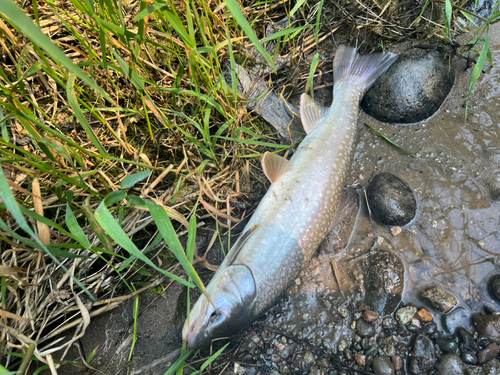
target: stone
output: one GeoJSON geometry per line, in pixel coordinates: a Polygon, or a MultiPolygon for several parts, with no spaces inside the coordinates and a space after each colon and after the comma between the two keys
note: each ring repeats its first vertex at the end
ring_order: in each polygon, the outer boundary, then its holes
{"type": "Polygon", "coordinates": [[[313,365],[315,362],[315,357],[313,353],[311,351],[307,350],[303,353],[303,360],[305,365],[313,365]]]}
{"type": "Polygon", "coordinates": [[[500,375],[500,361],[496,360],[492,360],[483,365],[480,375],[500,375]]]}
{"type": "Polygon", "coordinates": [[[417,310],[417,308],[413,306],[409,306],[407,307],[401,308],[397,310],[396,314],[396,318],[399,323],[405,325],[412,321],[413,317],[414,317],[417,310]]]}
{"type": "Polygon", "coordinates": [[[358,365],[362,367],[365,367],[366,365],[366,356],[364,354],[356,353],[355,356],[355,360],[358,365]]]}
{"type": "Polygon", "coordinates": [[[462,361],[463,360],[466,364],[475,365],[479,362],[478,361],[477,358],[474,352],[468,351],[466,351],[461,354],[462,361]]]}
{"type": "Polygon", "coordinates": [[[365,304],[372,310],[383,316],[391,315],[395,311],[401,300],[404,287],[404,274],[405,270],[404,265],[400,258],[394,252],[378,249],[366,259],[366,266],[364,270],[365,304]]]}
{"type": "Polygon", "coordinates": [[[395,370],[398,371],[402,369],[404,364],[404,361],[402,356],[398,354],[392,357],[392,362],[395,370]]]}
{"type": "Polygon", "coordinates": [[[395,369],[393,364],[389,358],[388,357],[379,355],[379,356],[375,357],[372,366],[373,371],[375,375],[394,375],[395,373],[395,369]]]}
{"type": "Polygon", "coordinates": [[[433,314],[425,309],[421,308],[415,315],[415,317],[422,323],[427,323],[433,321],[433,314]]]}
{"type": "Polygon", "coordinates": [[[372,324],[366,322],[364,319],[361,318],[356,321],[356,332],[362,337],[370,337],[375,335],[375,330],[372,324]]]}
{"type": "Polygon", "coordinates": [[[438,346],[443,352],[448,353],[454,353],[458,352],[458,345],[455,339],[447,337],[437,337],[435,341],[438,346]]]}
{"type": "Polygon", "coordinates": [[[379,314],[377,312],[370,310],[365,310],[363,314],[363,318],[366,322],[370,323],[374,321],[379,318],[379,314]]]}
{"type": "Polygon", "coordinates": [[[431,369],[432,369],[436,360],[436,356],[433,342],[427,337],[419,333],[413,340],[411,355],[409,366],[410,373],[417,375],[425,373],[431,369]]]}
{"type": "Polygon", "coordinates": [[[491,343],[477,353],[477,359],[479,364],[483,364],[490,361],[494,359],[500,354],[500,350],[499,346],[495,343],[491,343]]]}
{"type": "Polygon", "coordinates": [[[421,299],[426,303],[432,308],[436,310],[438,313],[443,314],[449,312],[452,308],[456,306],[458,302],[456,297],[447,292],[438,286],[432,286],[424,289],[421,293],[421,299]]]}
{"type": "Polygon", "coordinates": [[[471,333],[463,327],[459,327],[456,331],[457,336],[459,340],[459,342],[463,344],[464,348],[468,350],[473,352],[477,352],[479,349],[473,338],[471,333]]]}
{"type": "Polygon", "coordinates": [[[500,344],[500,315],[486,315],[474,314],[472,320],[475,327],[479,334],[485,336],[489,339],[493,341],[497,344],[500,344]]]}
{"type": "Polygon", "coordinates": [[[382,324],[383,328],[388,329],[394,329],[397,327],[397,323],[394,318],[393,318],[389,316],[389,317],[384,318],[382,324]]]}
{"type": "Polygon", "coordinates": [[[417,210],[417,204],[415,196],[409,185],[403,180],[391,173],[380,173],[372,179],[366,190],[367,199],[372,218],[379,224],[391,226],[404,226],[411,222],[415,217],[417,210]]]}
{"type": "Polygon", "coordinates": [[[395,62],[377,81],[367,92],[362,101],[361,106],[365,112],[383,122],[402,123],[415,123],[428,118],[436,112],[447,96],[454,83],[454,71],[449,62],[449,58],[434,50],[414,48],[398,58],[395,62]]]}
{"type": "Polygon", "coordinates": [[[494,275],[488,280],[487,285],[487,289],[491,296],[498,301],[500,301],[500,274],[495,274],[497,275],[494,275]]]}
{"type": "Polygon", "coordinates": [[[461,358],[456,354],[444,354],[441,359],[438,366],[438,375],[467,375],[467,370],[465,365],[461,358]]]}

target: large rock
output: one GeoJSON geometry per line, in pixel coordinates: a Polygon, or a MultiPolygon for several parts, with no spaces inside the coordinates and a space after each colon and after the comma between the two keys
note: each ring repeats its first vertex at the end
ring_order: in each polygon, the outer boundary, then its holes
{"type": "Polygon", "coordinates": [[[436,357],[434,345],[431,340],[427,337],[421,334],[419,334],[414,338],[409,367],[410,373],[417,375],[418,374],[424,374],[431,369],[432,369],[436,361],[436,357]]]}
{"type": "Polygon", "coordinates": [[[395,253],[383,250],[379,250],[367,259],[367,266],[365,269],[365,287],[366,291],[365,300],[365,304],[371,309],[377,312],[382,316],[386,316],[392,314],[399,304],[402,298],[402,294],[404,287],[404,265],[395,253]]]}
{"type": "Polygon", "coordinates": [[[500,315],[485,315],[475,314],[472,319],[473,323],[479,334],[487,337],[498,344],[500,344],[500,315]]]}
{"type": "Polygon", "coordinates": [[[363,110],[380,121],[396,123],[415,123],[427,119],[435,113],[444,101],[453,85],[455,74],[448,57],[434,50],[414,48],[401,57],[383,74],[366,94],[361,104],[363,110]]]}
{"type": "Polygon", "coordinates": [[[397,226],[403,226],[411,222],[415,217],[417,209],[417,204],[415,196],[412,190],[407,183],[398,177],[390,173],[382,173],[375,175],[366,189],[367,199],[371,214],[374,220],[382,225],[397,226]]]}

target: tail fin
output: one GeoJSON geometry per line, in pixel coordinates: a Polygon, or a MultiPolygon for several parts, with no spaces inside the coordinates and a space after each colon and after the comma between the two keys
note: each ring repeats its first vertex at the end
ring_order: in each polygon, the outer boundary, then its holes
{"type": "Polygon", "coordinates": [[[366,55],[359,55],[355,48],[341,45],[336,52],[333,64],[334,70],[334,75],[335,83],[342,81],[348,81],[353,84],[357,84],[362,90],[366,92],[380,75],[384,73],[397,58],[398,54],[388,53],[378,53],[366,55]]]}

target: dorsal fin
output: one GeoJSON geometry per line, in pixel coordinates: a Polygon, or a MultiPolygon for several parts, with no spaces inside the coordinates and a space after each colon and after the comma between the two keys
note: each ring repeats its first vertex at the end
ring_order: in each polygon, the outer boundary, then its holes
{"type": "Polygon", "coordinates": [[[268,179],[273,183],[292,168],[292,163],[288,160],[278,155],[266,151],[262,159],[262,164],[263,170],[268,179]]]}
{"type": "Polygon", "coordinates": [[[255,231],[260,225],[260,223],[253,226],[247,230],[244,234],[240,236],[235,244],[231,249],[227,256],[226,261],[227,259],[227,266],[230,266],[235,260],[237,256],[241,250],[244,244],[251,234],[255,232],[255,231]]]}
{"type": "Polygon", "coordinates": [[[329,109],[318,104],[307,94],[303,93],[301,96],[300,107],[300,113],[304,130],[308,135],[320,121],[327,113],[329,109]]]}

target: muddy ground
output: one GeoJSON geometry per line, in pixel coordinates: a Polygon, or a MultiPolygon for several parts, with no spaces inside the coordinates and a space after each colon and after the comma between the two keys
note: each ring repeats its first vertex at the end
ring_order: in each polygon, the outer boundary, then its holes
{"type": "MultiPolygon", "coordinates": [[[[329,350],[335,353],[339,338],[349,338],[351,320],[341,316],[344,306],[352,314],[351,308],[364,299],[364,286],[357,262],[372,255],[371,251],[377,243],[395,252],[404,264],[403,303],[424,306],[418,295],[423,287],[436,284],[457,296],[461,313],[451,327],[463,326],[470,328],[470,316],[485,304],[500,312],[500,305],[485,291],[485,280],[493,273],[499,273],[498,255],[500,251],[500,203],[491,182],[491,176],[500,171],[500,163],[495,164],[493,155],[500,152],[500,69],[487,64],[469,103],[469,116],[465,122],[465,103],[473,66],[463,59],[456,57],[449,61],[456,73],[455,85],[440,109],[432,118],[414,125],[396,125],[381,123],[363,113],[359,122],[359,139],[347,184],[361,191],[375,174],[386,171],[396,174],[411,186],[417,198],[419,210],[417,219],[395,237],[388,229],[370,222],[361,193],[359,201],[360,209],[352,212],[350,218],[328,236],[313,259],[283,298],[264,318],[232,341],[227,355],[215,365],[211,373],[220,373],[226,365],[227,372],[265,373],[288,366],[293,367],[291,356],[278,365],[265,362],[265,353],[256,358],[247,345],[258,334],[270,343],[277,340],[295,340],[313,352],[315,362],[320,361],[329,350]],[[398,151],[362,124],[370,124],[419,158],[412,158],[398,151]]],[[[164,374],[179,355],[182,343],[181,331],[186,309],[186,291],[178,283],[172,283],[163,294],[145,293],[141,298],[136,343],[132,360],[128,363],[133,331],[133,301],[128,302],[108,314],[96,317],[79,343],[81,354],[87,357],[91,351],[96,350],[92,363],[102,374],[164,374]]],[[[490,42],[494,61],[500,65],[500,24],[492,26],[490,42]]],[[[319,101],[328,104],[331,100],[331,87],[316,93],[319,101]]],[[[203,232],[199,234],[199,249],[205,249],[212,235],[203,232]]],[[[220,257],[220,247],[215,246],[211,251],[212,263],[220,257]]],[[[207,282],[213,273],[200,267],[201,277],[207,282]]],[[[75,373],[76,367],[66,364],[59,373],[75,373]]],[[[203,351],[195,368],[211,352],[203,351]]],[[[435,313],[436,321],[442,330],[443,320],[435,313]]],[[[228,340],[213,344],[213,352],[228,340]]],[[[233,234],[242,229],[241,225],[233,229],[233,234]]],[[[269,349],[268,356],[274,354],[277,349],[269,349]]],[[[75,347],[74,358],[78,360],[79,354],[75,347]]],[[[334,370],[326,368],[322,372],[328,373],[334,370]]]]}

